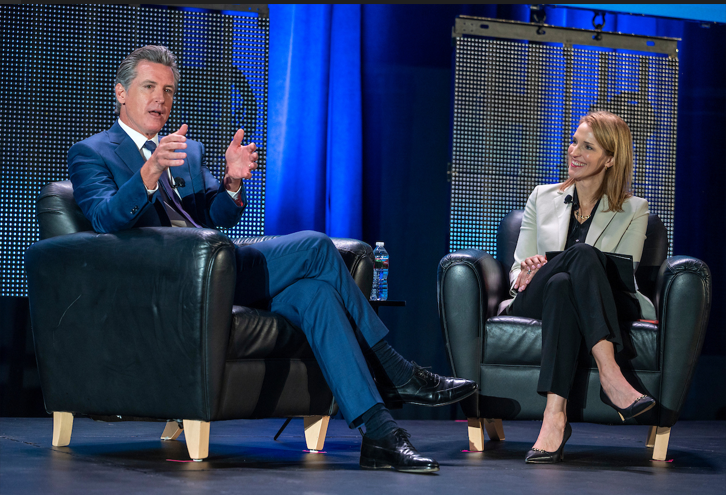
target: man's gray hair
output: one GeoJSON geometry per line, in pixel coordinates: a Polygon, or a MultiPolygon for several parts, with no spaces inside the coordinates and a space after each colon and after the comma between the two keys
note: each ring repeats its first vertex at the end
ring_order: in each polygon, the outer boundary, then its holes
{"type": "MultiPolygon", "coordinates": [[[[178,87],[180,75],[174,54],[166,47],[158,45],[148,45],[137,49],[125,58],[119,66],[116,77],[115,85],[120,83],[124,88],[128,90],[130,84],[136,76],[136,68],[140,62],[145,61],[162,64],[171,68],[173,72],[175,91],[178,87]]],[[[115,114],[120,114],[121,104],[116,100],[115,114]]]]}

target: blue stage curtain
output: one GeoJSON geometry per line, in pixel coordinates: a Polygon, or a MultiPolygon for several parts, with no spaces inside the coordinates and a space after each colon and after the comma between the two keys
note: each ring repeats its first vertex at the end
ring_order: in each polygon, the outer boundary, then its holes
{"type": "Polygon", "coordinates": [[[331,236],[360,238],[362,234],[362,168],[360,35],[361,27],[361,5],[270,5],[270,15],[272,22],[270,44],[268,139],[265,231],[270,234],[285,234],[305,229],[321,231],[331,236]]]}

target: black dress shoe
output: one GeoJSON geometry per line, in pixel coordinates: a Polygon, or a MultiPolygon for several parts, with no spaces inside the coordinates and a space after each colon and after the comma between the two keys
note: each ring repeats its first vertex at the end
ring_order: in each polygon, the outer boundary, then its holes
{"type": "Polygon", "coordinates": [[[410,380],[401,386],[378,383],[378,389],[387,407],[392,408],[401,407],[402,402],[427,406],[442,406],[457,402],[477,392],[477,384],[471,380],[439,376],[413,363],[414,372],[410,380]]]}
{"type": "Polygon", "coordinates": [[[433,459],[421,456],[409,441],[410,436],[403,428],[399,428],[382,439],[373,440],[364,435],[361,448],[360,466],[365,469],[392,469],[403,472],[418,473],[424,473],[435,472],[439,470],[439,464],[433,459]]]}
{"type": "Polygon", "coordinates": [[[605,404],[616,410],[620,416],[622,421],[625,421],[641,414],[653,408],[656,404],[655,400],[649,396],[645,395],[640,396],[626,408],[622,409],[614,405],[602,388],[601,388],[600,393],[601,401],[605,404]]]}
{"type": "Polygon", "coordinates": [[[570,438],[572,431],[570,424],[567,421],[565,428],[563,440],[559,448],[554,452],[550,452],[539,449],[532,448],[527,454],[525,458],[526,463],[548,464],[552,464],[560,462],[564,460],[564,447],[568,439],[570,438]]]}

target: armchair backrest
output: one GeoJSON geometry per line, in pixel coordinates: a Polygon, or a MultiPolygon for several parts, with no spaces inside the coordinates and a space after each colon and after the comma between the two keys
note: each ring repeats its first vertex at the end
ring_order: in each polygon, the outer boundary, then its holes
{"type": "MultiPolygon", "coordinates": [[[[61,235],[93,230],[93,226],[75,202],[71,180],[52,182],[43,187],[36,200],[36,215],[40,229],[40,240],[46,239],[61,235]]],[[[366,244],[357,240],[334,238],[333,240],[357,284],[365,294],[369,294],[372,286],[373,262],[372,249],[366,244]]],[[[277,236],[254,236],[234,239],[235,244],[245,245],[270,239],[277,236]]]]}
{"type": "MultiPolygon", "coordinates": [[[[666,260],[668,249],[668,240],[666,228],[658,216],[650,213],[642,257],[635,276],[640,292],[647,297],[653,300],[657,275],[661,265],[666,260]]],[[[497,258],[501,264],[507,277],[514,260],[514,254],[521,226],[524,210],[513,210],[501,220],[497,234],[497,258]]]]}
{"type": "MultiPolygon", "coordinates": [[[[507,277],[514,261],[514,254],[518,240],[520,230],[523,217],[524,210],[514,210],[509,213],[502,219],[498,228],[497,237],[497,254],[496,258],[500,261],[507,277]]],[[[509,285],[507,282],[506,286],[508,289],[509,285]]]]}
{"type": "Polygon", "coordinates": [[[73,194],[73,187],[70,180],[49,183],[43,187],[36,200],[36,215],[40,229],[40,240],[61,235],[93,230],[92,224],[85,216],[76,203],[73,194]]]}

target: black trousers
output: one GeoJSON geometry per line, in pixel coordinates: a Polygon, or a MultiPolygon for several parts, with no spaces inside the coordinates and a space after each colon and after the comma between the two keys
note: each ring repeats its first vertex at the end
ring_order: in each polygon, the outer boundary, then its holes
{"type": "Polygon", "coordinates": [[[626,292],[612,289],[606,270],[607,257],[601,252],[588,244],[576,244],[545,264],[533,277],[526,289],[519,293],[509,309],[510,315],[539,319],[542,323],[542,359],[537,392],[544,396],[549,392],[568,398],[577,366],[579,352],[583,342],[589,352],[601,340],[606,339],[614,343],[616,353],[624,348],[619,321],[639,319],[640,311],[637,300],[626,292]]]}

